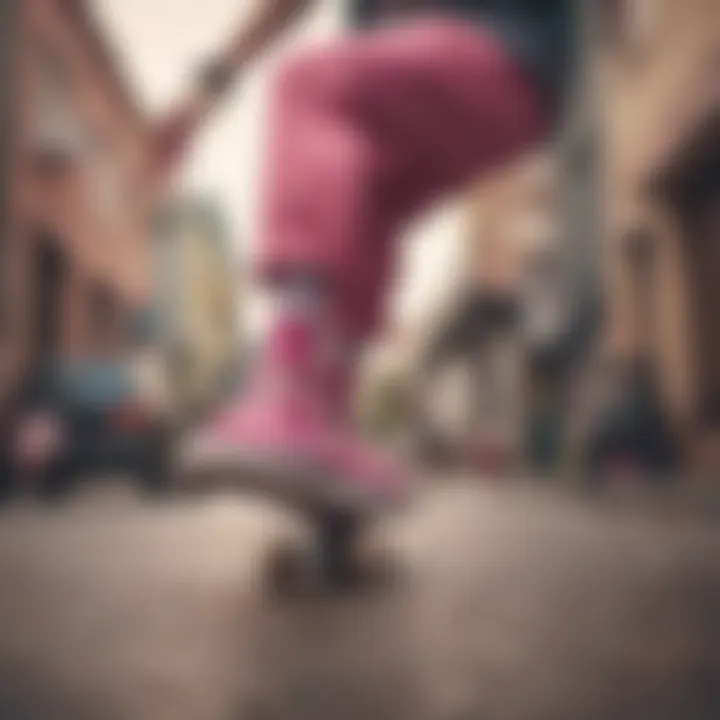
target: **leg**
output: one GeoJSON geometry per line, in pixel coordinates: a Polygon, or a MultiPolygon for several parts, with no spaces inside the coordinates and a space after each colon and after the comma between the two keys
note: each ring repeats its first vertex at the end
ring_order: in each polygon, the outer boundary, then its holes
{"type": "MultiPolygon", "coordinates": [[[[274,455],[329,470],[329,475],[354,482],[351,495],[370,484],[392,494],[400,484],[397,474],[355,440],[329,408],[329,368],[322,349],[328,334],[347,337],[359,346],[378,325],[385,290],[392,273],[392,241],[401,225],[436,199],[491,168],[508,161],[543,135],[546,111],[539,93],[492,36],[458,22],[428,20],[411,26],[360,35],[293,62],[280,75],[275,92],[271,124],[271,145],[264,231],[261,245],[260,270],[264,278],[284,285],[299,272],[322,277],[329,285],[322,322],[311,323],[302,313],[317,303],[292,301],[268,339],[268,348],[250,399],[221,419],[218,431],[231,446],[259,448],[263,457],[274,455]]],[[[348,365],[339,372],[350,386],[348,365]]]]}
{"type": "Polygon", "coordinates": [[[367,333],[377,326],[384,291],[390,277],[391,243],[401,225],[436,199],[498,165],[511,160],[543,135],[546,123],[543,99],[492,36],[459,22],[429,20],[406,27],[359,35],[292,62],[278,79],[271,119],[271,154],[267,191],[266,223],[261,246],[261,270],[267,277],[294,265],[318,268],[335,282],[342,319],[357,333],[367,333]]]}

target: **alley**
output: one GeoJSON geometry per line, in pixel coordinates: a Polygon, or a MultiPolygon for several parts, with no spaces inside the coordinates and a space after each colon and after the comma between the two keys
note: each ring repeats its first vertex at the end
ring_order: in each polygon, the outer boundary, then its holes
{"type": "Polygon", "coordinates": [[[11,719],[93,718],[147,720],[380,718],[385,719],[486,718],[490,720],[588,718],[709,720],[718,716],[720,659],[720,532],[708,521],[618,509],[523,488],[480,487],[464,480],[448,480],[428,491],[408,515],[377,531],[369,553],[391,562],[392,572],[380,583],[353,594],[332,597],[311,592],[288,599],[272,594],[265,581],[268,554],[304,529],[273,509],[225,498],[158,508],[137,506],[132,499],[81,503],[47,514],[19,508],[6,514],[0,524],[0,717],[11,719]]]}

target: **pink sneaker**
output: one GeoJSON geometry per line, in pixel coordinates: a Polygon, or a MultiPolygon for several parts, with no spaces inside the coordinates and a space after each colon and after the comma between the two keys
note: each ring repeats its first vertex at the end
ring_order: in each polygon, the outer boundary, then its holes
{"type": "Polygon", "coordinates": [[[346,423],[337,423],[337,384],[329,368],[321,362],[317,339],[307,321],[281,320],[269,338],[268,351],[258,368],[247,397],[236,401],[186,444],[181,454],[181,471],[187,480],[204,478],[204,484],[213,479],[223,485],[279,494],[282,498],[306,505],[361,511],[375,511],[400,505],[409,495],[409,481],[394,464],[356,437],[346,423]]]}

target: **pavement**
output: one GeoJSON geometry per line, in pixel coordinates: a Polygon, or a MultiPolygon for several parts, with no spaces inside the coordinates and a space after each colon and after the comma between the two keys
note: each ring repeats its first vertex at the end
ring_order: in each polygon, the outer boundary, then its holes
{"type": "Polygon", "coordinates": [[[308,592],[287,597],[273,593],[267,582],[268,560],[288,541],[300,541],[308,528],[280,510],[229,496],[152,506],[125,495],[90,496],[49,512],[21,506],[0,514],[0,719],[5,720],[464,720],[714,720],[720,717],[720,522],[698,514],[645,511],[619,503],[603,503],[528,487],[485,484],[466,478],[435,478],[409,512],[368,533],[367,556],[393,569],[379,582],[346,594],[308,592]]]}

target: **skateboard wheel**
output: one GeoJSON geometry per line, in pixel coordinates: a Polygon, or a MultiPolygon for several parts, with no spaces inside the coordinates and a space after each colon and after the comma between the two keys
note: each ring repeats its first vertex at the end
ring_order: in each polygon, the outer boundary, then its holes
{"type": "Polygon", "coordinates": [[[359,524],[353,516],[339,514],[326,517],[321,519],[318,530],[318,555],[317,564],[322,580],[333,586],[341,586],[353,583],[357,579],[358,573],[356,550],[359,531],[359,524]]]}

